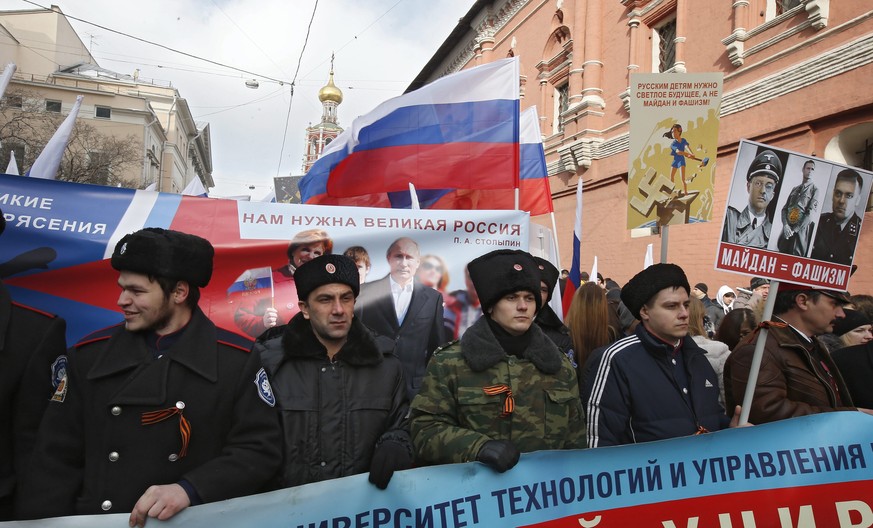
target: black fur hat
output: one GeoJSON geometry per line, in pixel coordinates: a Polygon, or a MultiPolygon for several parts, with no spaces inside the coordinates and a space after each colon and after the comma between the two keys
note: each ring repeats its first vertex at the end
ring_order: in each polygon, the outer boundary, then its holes
{"type": "Polygon", "coordinates": [[[518,291],[528,291],[533,292],[538,312],[541,307],[540,284],[540,271],[534,258],[528,253],[523,251],[503,249],[490,252],[471,261],[468,265],[469,274],[480,300],[482,309],[485,313],[505,295],[518,291]]]}
{"type": "Polygon", "coordinates": [[[546,302],[551,301],[555,287],[557,283],[560,274],[557,268],[549,261],[540,257],[533,256],[540,272],[540,278],[542,282],[545,282],[548,288],[548,297],[546,302]]]}
{"type": "Polygon", "coordinates": [[[211,278],[213,267],[214,248],[209,241],[198,236],[180,232],[158,228],[146,228],[125,236],[117,243],[111,259],[111,264],[114,269],[179,280],[183,280],[196,287],[205,287],[211,278]]]}
{"type": "Polygon", "coordinates": [[[312,291],[326,284],[338,283],[350,286],[356,299],[360,290],[360,276],[354,260],[343,255],[333,254],[326,254],[304,263],[295,270],[294,277],[299,300],[306,301],[312,291]]]}
{"type": "Polygon", "coordinates": [[[636,318],[640,320],[640,309],[660,291],[670,287],[681,287],[685,289],[686,293],[690,293],[690,285],[682,268],[674,264],[657,263],[648,267],[636,275],[621,289],[621,300],[636,318]]]}

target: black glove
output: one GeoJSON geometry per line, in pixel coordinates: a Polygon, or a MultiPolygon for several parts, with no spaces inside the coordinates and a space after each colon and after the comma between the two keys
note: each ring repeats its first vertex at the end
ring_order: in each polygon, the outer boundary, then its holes
{"type": "Polygon", "coordinates": [[[512,468],[518,463],[520,456],[520,452],[510,441],[502,440],[491,440],[486,442],[480,450],[477,456],[477,460],[489,466],[498,472],[502,473],[512,468]]]}
{"type": "Polygon", "coordinates": [[[410,451],[404,446],[396,442],[390,441],[384,441],[376,448],[371,461],[369,476],[369,481],[380,489],[386,489],[392,476],[395,471],[400,470],[409,469],[412,465],[413,461],[410,451]]]}

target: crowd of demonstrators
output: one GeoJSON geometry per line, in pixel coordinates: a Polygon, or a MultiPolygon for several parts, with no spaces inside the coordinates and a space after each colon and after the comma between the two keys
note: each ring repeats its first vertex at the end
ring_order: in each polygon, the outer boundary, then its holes
{"type": "MultiPolygon", "coordinates": [[[[465,267],[466,289],[447,293],[448,273],[445,261],[435,254],[421,255],[416,241],[398,237],[385,252],[390,273],[377,281],[364,282],[371,266],[367,250],[357,245],[335,256],[331,239],[320,229],[298,233],[287,248],[288,264],[273,271],[277,306],[262,298],[239,307],[234,322],[257,342],[215,326],[198,307],[199,292],[211,279],[214,250],[207,240],[175,231],[147,228],[126,236],[117,243],[110,262],[117,272],[124,323],[93,333],[65,352],[63,320],[12,303],[0,283],[0,354],[12,354],[0,370],[4,457],[0,466],[0,520],[92,513],[130,512],[129,525],[143,526],[150,516],[166,520],[191,505],[363,473],[381,490],[388,487],[394,473],[417,465],[478,461],[501,473],[514,467],[523,452],[630,444],[710,432],[736,426],[770,281],[755,276],[747,289],[722,286],[713,301],[704,282],[691,287],[683,270],[674,264],[654,264],[636,275],[623,287],[599,274],[578,286],[564,320],[547,305],[562,276],[551,262],[517,250],[496,250],[475,259],[465,267]]],[[[854,295],[854,312],[843,293],[787,284],[780,287],[765,349],[749,420],[755,424],[832,410],[873,412],[873,325],[873,296],[854,295]],[[833,358],[821,340],[834,335],[833,358]]]]}
{"type": "Polygon", "coordinates": [[[215,326],[197,306],[201,288],[207,285],[213,272],[213,246],[203,238],[168,230],[148,228],[125,236],[118,242],[110,259],[121,291],[118,300],[125,322],[87,336],[69,351],[63,387],[58,385],[44,414],[29,467],[22,476],[17,501],[18,515],[24,519],[79,514],[130,512],[130,525],[143,526],[148,516],[166,520],[191,505],[262,492],[274,477],[281,459],[281,438],[272,395],[257,353],[250,353],[251,341],[215,326]]]}
{"type": "Polygon", "coordinates": [[[537,313],[534,321],[546,335],[557,345],[559,349],[573,361],[573,344],[569,334],[569,329],[565,325],[561,317],[557,315],[548,303],[551,301],[559,276],[557,268],[549,261],[540,257],[534,257],[540,274],[540,286],[538,294],[541,298],[541,307],[537,313]]]}
{"type": "Polygon", "coordinates": [[[317,229],[298,232],[291,241],[287,249],[287,263],[272,270],[272,296],[254,295],[242,297],[234,315],[234,322],[243,332],[253,338],[262,334],[266,329],[287,323],[299,311],[297,293],[294,278],[295,269],[306,262],[323,254],[331,254],[333,247],[333,242],[325,231],[317,229]]]}
{"type": "Polygon", "coordinates": [[[353,314],[360,287],[358,271],[350,257],[326,254],[300,266],[295,274],[301,310],[287,325],[270,330],[259,339],[253,350],[260,355],[272,388],[284,436],[280,486],[287,487],[367,472],[371,482],[384,490],[395,470],[406,469],[412,466],[412,448],[406,423],[408,404],[401,363],[393,354],[393,342],[381,343],[353,314]]]}
{"type": "Polygon", "coordinates": [[[569,328],[572,341],[577,370],[581,388],[581,382],[584,378],[584,369],[588,359],[595,350],[613,343],[625,335],[622,331],[611,324],[611,309],[603,289],[592,283],[586,283],[576,290],[565,319],[569,328]]]}
{"type": "MultiPolygon", "coordinates": [[[[856,409],[851,394],[830,354],[818,337],[831,331],[835,320],[844,317],[843,306],[850,301],[840,292],[795,285],[786,283],[781,285],[775,300],[772,320],[763,323],[769,329],[766,340],[749,416],[752,423],[765,423],[793,417],[832,411],[856,409]]],[[[729,405],[742,400],[749,377],[758,332],[757,330],[741,341],[731,354],[725,366],[725,397],[729,405]]]]}
{"type": "Polygon", "coordinates": [[[425,463],[443,463],[479,461],[502,473],[517,464],[520,453],[546,449],[582,448],[585,444],[585,429],[575,370],[568,359],[533,321],[541,305],[541,276],[537,264],[528,253],[515,250],[497,250],[475,259],[467,266],[481,302],[484,314],[455,342],[435,353],[428,366],[421,390],[411,403],[411,431],[418,461],[425,463]]]}
{"type": "Polygon", "coordinates": [[[582,397],[586,407],[589,448],[651,441],[720,430],[737,421],[739,408],[735,409],[734,420],[730,420],[719,402],[719,384],[718,379],[704,352],[688,334],[688,311],[690,286],[683,270],[674,264],[654,264],[634,276],[622,289],[621,298],[625,305],[641,322],[634,334],[619,340],[608,347],[597,350],[587,361],[582,397]]]}

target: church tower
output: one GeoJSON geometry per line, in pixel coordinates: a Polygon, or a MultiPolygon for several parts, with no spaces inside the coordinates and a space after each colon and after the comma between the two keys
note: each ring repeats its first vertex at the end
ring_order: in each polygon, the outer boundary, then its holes
{"type": "Polygon", "coordinates": [[[337,137],[343,130],[338,124],[337,107],[343,100],[342,92],[334,83],[333,54],[332,56],[330,73],[328,83],[318,91],[318,95],[323,107],[321,122],[306,129],[306,142],[302,169],[305,175],[327,145],[337,137]]]}

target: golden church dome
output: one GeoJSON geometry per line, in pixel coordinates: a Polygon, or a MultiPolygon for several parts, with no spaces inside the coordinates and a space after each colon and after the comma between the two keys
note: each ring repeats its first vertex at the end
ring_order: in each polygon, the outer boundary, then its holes
{"type": "Polygon", "coordinates": [[[333,71],[331,71],[328,84],[319,90],[318,95],[320,102],[332,101],[338,104],[342,103],[343,99],[342,91],[334,84],[333,75],[333,71]]]}

